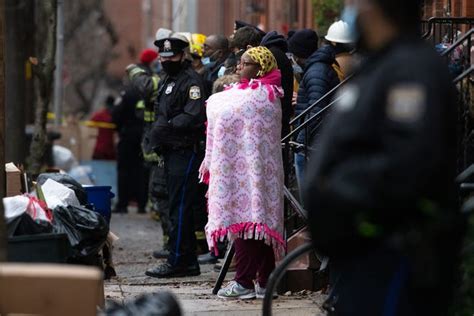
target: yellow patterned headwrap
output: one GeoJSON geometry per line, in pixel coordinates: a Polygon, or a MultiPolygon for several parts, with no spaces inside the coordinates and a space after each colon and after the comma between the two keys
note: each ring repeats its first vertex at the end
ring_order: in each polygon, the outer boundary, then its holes
{"type": "Polygon", "coordinates": [[[277,63],[275,58],[269,49],[263,46],[259,46],[257,47],[253,47],[247,50],[245,53],[250,56],[252,60],[260,65],[260,69],[256,76],[262,77],[274,70],[277,69],[277,63]]]}

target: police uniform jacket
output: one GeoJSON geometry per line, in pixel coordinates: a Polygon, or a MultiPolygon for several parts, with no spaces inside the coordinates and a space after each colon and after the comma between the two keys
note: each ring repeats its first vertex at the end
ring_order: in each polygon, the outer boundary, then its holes
{"type": "Polygon", "coordinates": [[[160,82],[158,95],[154,110],[155,114],[155,121],[153,124],[151,135],[151,142],[155,148],[182,148],[195,146],[198,142],[204,138],[205,106],[204,106],[206,98],[203,83],[202,77],[192,69],[189,63],[185,62],[181,71],[175,76],[165,75],[160,82]]]}
{"type": "Polygon", "coordinates": [[[315,244],[321,251],[334,257],[352,255],[365,247],[372,248],[374,243],[384,242],[393,233],[415,227],[415,231],[431,220],[448,224],[455,208],[456,138],[456,99],[451,77],[443,61],[432,48],[418,39],[403,38],[395,41],[371,57],[362,65],[356,77],[339,92],[341,99],[337,102],[322,136],[320,150],[314,154],[307,169],[307,184],[304,194],[305,204],[310,214],[311,228],[315,244]]]}

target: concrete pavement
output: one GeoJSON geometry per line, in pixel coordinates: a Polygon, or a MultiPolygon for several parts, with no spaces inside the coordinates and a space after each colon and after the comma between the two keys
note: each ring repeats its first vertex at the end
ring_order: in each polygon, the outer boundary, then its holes
{"type": "MultiPolygon", "coordinates": [[[[162,247],[162,234],[160,224],[150,219],[149,215],[139,215],[133,212],[125,215],[112,215],[111,230],[120,238],[115,244],[113,253],[115,266],[118,276],[112,280],[105,282],[105,294],[107,300],[113,300],[123,303],[133,299],[141,294],[168,290],[173,292],[179,300],[185,315],[243,315],[248,316],[261,315],[261,300],[239,301],[231,301],[219,299],[211,293],[214,283],[217,278],[217,273],[212,270],[213,265],[201,265],[201,275],[196,277],[169,279],[158,279],[145,276],[144,272],[160,262],[151,256],[152,251],[162,247]]],[[[287,315],[291,313],[292,316],[307,315],[324,315],[319,307],[324,299],[322,295],[310,292],[280,296],[274,303],[274,315],[287,315]]],[[[226,280],[232,280],[233,274],[229,273],[226,280]]]]}

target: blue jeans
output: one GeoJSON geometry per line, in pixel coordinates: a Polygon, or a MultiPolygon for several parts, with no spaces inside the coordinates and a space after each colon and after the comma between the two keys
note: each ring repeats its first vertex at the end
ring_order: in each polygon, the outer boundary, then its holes
{"type": "Polygon", "coordinates": [[[299,152],[294,154],[294,159],[295,171],[300,198],[301,198],[302,194],[302,188],[304,181],[304,177],[306,162],[306,156],[304,152],[299,152]]]}

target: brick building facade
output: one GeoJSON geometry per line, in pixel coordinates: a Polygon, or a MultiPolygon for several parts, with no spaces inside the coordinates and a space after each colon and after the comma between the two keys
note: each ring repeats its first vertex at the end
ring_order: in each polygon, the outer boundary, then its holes
{"type": "Polygon", "coordinates": [[[474,18],[474,0],[425,0],[423,7],[423,15],[425,19],[432,17],[445,17],[449,16],[454,17],[470,17],[474,18]]]}
{"type": "Polygon", "coordinates": [[[212,34],[223,34],[228,35],[232,34],[235,20],[242,20],[259,26],[264,30],[276,30],[285,34],[289,29],[313,28],[312,0],[306,0],[124,0],[120,1],[114,0],[104,0],[104,6],[107,14],[120,37],[119,42],[112,52],[113,60],[109,65],[108,74],[118,79],[124,75],[124,69],[129,63],[136,62],[141,49],[148,47],[153,47],[153,42],[156,30],[160,27],[170,28],[176,31],[203,33],[207,35],[212,34]]]}

